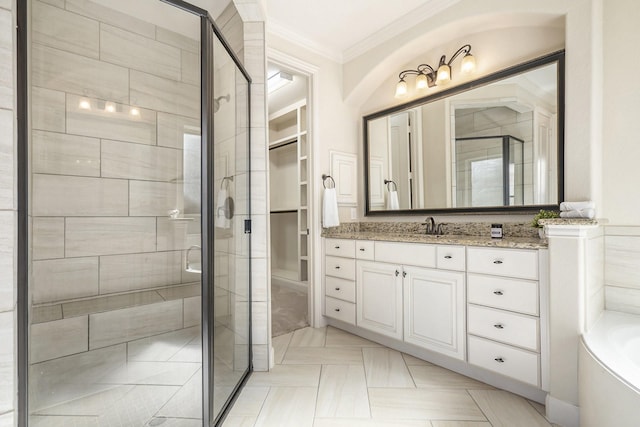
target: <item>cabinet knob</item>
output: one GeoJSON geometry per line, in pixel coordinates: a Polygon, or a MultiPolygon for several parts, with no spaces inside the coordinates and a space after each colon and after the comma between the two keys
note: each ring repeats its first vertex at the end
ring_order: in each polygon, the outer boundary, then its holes
{"type": "Polygon", "coordinates": [[[340,312],[340,309],[339,308],[335,308],[334,311],[339,312],[340,312]]]}
{"type": "Polygon", "coordinates": [[[503,295],[503,291],[499,290],[497,290],[493,292],[496,295],[501,296],[503,295]]]}
{"type": "Polygon", "coordinates": [[[333,247],[336,249],[340,249],[340,247],[341,246],[337,245],[333,247]]]}
{"type": "Polygon", "coordinates": [[[336,287],[335,289],[336,291],[340,291],[340,287],[336,287]]]}
{"type": "Polygon", "coordinates": [[[364,252],[365,250],[365,248],[359,248],[360,251],[364,252]]]}
{"type": "Polygon", "coordinates": [[[395,270],[395,275],[396,277],[400,274],[398,270],[395,270]]]}
{"type": "Polygon", "coordinates": [[[450,255],[447,255],[443,257],[446,259],[450,259],[454,258],[450,255]]]}
{"type": "Polygon", "coordinates": [[[405,278],[407,273],[405,273],[407,272],[403,270],[402,274],[403,278],[405,278]]]}
{"type": "Polygon", "coordinates": [[[335,269],[340,269],[340,266],[335,266],[335,269]]]}
{"type": "Polygon", "coordinates": [[[501,324],[494,324],[494,327],[498,329],[504,329],[504,326],[501,324]]]}
{"type": "Polygon", "coordinates": [[[498,265],[503,263],[503,261],[501,260],[497,260],[493,261],[494,264],[498,264],[498,265]]]}
{"type": "Polygon", "coordinates": [[[499,363],[503,363],[505,362],[503,358],[501,357],[496,357],[494,360],[499,363]]]}

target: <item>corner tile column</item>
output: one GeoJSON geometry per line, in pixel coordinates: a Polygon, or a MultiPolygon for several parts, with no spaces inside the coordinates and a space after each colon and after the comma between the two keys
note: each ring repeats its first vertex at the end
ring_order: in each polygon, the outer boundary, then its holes
{"type": "Polygon", "coordinates": [[[549,242],[549,261],[550,283],[549,301],[550,343],[550,370],[549,392],[546,403],[547,418],[566,427],[579,427],[578,388],[578,349],[581,335],[584,331],[587,283],[587,251],[589,232],[599,227],[595,225],[553,224],[555,225],[544,225],[549,242]]]}
{"type": "Polygon", "coordinates": [[[16,1],[2,1],[0,5],[0,427],[13,427],[16,421],[15,412],[17,399],[16,334],[16,246],[17,218],[15,164],[17,159],[15,128],[16,119],[15,106],[15,67],[16,53],[14,46],[16,1]]]}

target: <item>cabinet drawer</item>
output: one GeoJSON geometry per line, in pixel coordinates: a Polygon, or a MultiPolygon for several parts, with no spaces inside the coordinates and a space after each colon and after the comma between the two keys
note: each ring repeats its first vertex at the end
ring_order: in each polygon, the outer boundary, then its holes
{"type": "Polygon", "coordinates": [[[468,285],[467,290],[467,294],[468,302],[532,315],[539,315],[538,290],[538,282],[473,274],[468,274],[467,281],[468,285]]]}
{"type": "Polygon", "coordinates": [[[325,295],[335,298],[355,303],[355,297],[356,293],[355,288],[355,281],[347,280],[329,276],[325,276],[325,295]]]}
{"type": "Polygon", "coordinates": [[[421,267],[434,268],[436,264],[436,250],[434,245],[430,245],[415,243],[376,242],[375,243],[375,261],[397,264],[410,265],[421,267]]]}
{"type": "Polygon", "coordinates": [[[533,351],[539,351],[539,322],[537,318],[490,308],[468,305],[468,333],[524,348],[533,351]]]}
{"type": "Polygon", "coordinates": [[[540,385],[539,376],[539,355],[528,351],[469,335],[468,338],[468,356],[469,363],[538,387],[540,385]]]}
{"type": "Polygon", "coordinates": [[[355,304],[344,301],[327,296],[325,298],[325,315],[332,318],[354,325],[355,325],[355,304]]]}
{"type": "Polygon", "coordinates": [[[331,256],[326,256],[325,269],[326,267],[325,273],[326,275],[345,279],[350,280],[355,280],[355,259],[350,259],[331,256]]]}
{"type": "Polygon", "coordinates": [[[528,279],[538,279],[538,252],[534,250],[504,249],[469,247],[467,254],[467,266],[469,272],[506,276],[528,279]]]}
{"type": "Polygon", "coordinates": [[[454,246],[438,245],[436,249],[436,257],[437,255],[436,264],[438,269],[442,269],[460,271],[465,271],[466,266],[465,259],[465,246],[454,246]]]}
{"type": "Polygon", "coordinates": [[[343,239],[326,239],[325,244],[325,255],[337,256],[341,257],[354,258],[355,254],[355,240],[343,239]]]}
{"type": "Polygon", "coordinates": [[[355,254],[356,259],[363,260],[374,260],[374,241],[356,241],[355,254]]]}

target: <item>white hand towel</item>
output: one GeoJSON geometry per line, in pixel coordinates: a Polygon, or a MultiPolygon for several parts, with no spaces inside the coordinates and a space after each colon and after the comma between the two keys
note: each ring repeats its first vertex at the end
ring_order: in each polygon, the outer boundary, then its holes
{"type": "Polygon", "coordinates": [[[595,209],[584,209],[580,210],[576,210],[564,211],[560,212],[560,217],[563,218],[584,218],[593,219],[595,216],[595,209]]]}
{"type": "Polygon", "coordinates": [[[562,202],[560,205],[560,211],[579,211],[587,209],[595,209],[595,203],[592,201],[583,201],[579,202],[562,202]]]}
{"type": "Polygon", "coordinates": [[[387,209],[390,210],[399,210],[399,202],[398,195],[397,191],[389,191],[388,196],[388,204],[387,209]]]}
{"type": "Polygon", "coordinates": [[[229,229],[231,226],[231,220],[226,218],[225,214],[227,207],[226,208],[227,190],[225,189],[221,189],[218,194],[216,207],[215,214],[215,227],[223,229],[229,229]]]}
{"type": "Polygon", "coordinates": [[[323,205],[323,209],[322,222],[324,228],[335,227],[340,225],[338,209],[337,200],[337,196],[335,188],[327,188],[324,190],[323,205]]]}

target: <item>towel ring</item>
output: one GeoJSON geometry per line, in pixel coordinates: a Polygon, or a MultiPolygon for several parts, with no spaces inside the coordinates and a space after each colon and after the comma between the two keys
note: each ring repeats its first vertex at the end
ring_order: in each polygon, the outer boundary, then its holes
{"type": "Polygon", "coordinates": [[[226,181],[230,181],[232,182],[234,181],[234,177],[232,176],[224,176],[221,182],[220,189],[222,190],[224,185],[226,181]]]}
{"type": "Polygon", "coordinates": [[[329,179],[330,179],[333,186],[328,188],[335,188],[335,180],[329,175],[323,174],[322,176],[323,182],[323,186],[326,190],[327,186],[326,185],[326,180],[329,179]]]}
{"type": "Polygon", "coordinates": [[[388,190],[388,191],[392,191],[392,190],[389,189],[389,184],[393,184],[393,191],[396,191],[397,191],[397,185],[394,181],[385,179],[384,182],[385,185],[386,183],[388,190]]]}

